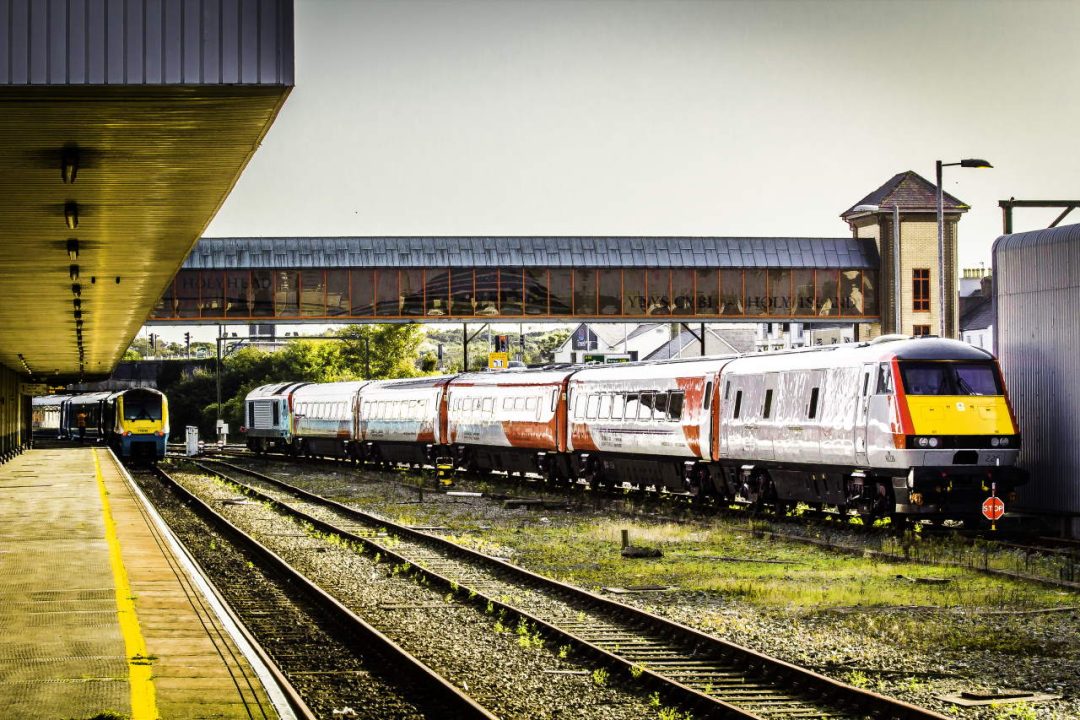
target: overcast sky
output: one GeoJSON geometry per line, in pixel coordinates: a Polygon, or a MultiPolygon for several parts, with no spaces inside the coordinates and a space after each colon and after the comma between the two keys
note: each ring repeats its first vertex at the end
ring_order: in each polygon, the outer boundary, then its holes
{"type": "MultiPolygon", "coordinates": [[[[899,171],[914,170],[933,182],[935,159],[986,158],[995,170],[946,169],[946,189],[973,206],[960,225],[961,263],[989,262],[989,246],[1001,229],[999,199],[1066,199],[1080,196],[1075,134],[1080,124],[1079,2],[712,2],[581,0],[563,2],[295,0],[296,88],[206,235],[324,235],[497,234],[847,236],[838,214],[899,171]]],[[[1057,211],[1018,210],[1017,229],[1046,226],[1057,211]]]]}

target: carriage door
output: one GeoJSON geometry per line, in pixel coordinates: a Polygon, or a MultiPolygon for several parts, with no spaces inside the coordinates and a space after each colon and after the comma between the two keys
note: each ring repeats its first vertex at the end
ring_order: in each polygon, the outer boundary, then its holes
{"type": "Polygon", "coordinates": [[[877,363],[863,365],[859,376],[857,389],[858,393],[856,415],[854,431],[855,441],[855,463],[859,465],[868,465],[867,450],[867,429],[870,399],[875,390],[876,384],[877,363]]]}

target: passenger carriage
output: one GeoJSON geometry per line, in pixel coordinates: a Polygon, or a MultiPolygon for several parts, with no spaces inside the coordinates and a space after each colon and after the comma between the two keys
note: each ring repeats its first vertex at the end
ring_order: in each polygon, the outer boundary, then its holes
{"type": "Polygon", "coordinates": [[[360,457],[369,462],[411,465],[434,464],[437,458],[446,452],[445,448],[448,444],[446,407],[446,388],[452,378],[448,375],[410,379],[378,381],[367,384],[358,394],[359,419],[360,457]]]}
{"type": "Polygon", "coordinates": [[[293,391],[290,399],[293,414],[292,443],[294,452],[299,455],[350,458],[359,456],[356,445],[360,437],[357,410],[357,397],[360,390],[370,383],[366,381],[348,381],[322,384],[304,384],[293,391]]]}
{"type": "Polygon", "coordinates": [[[539,472],[555,481],[571,477],[566,434],[566,386],[575,368],[465,374],[456,376],[447,384],[447,435],[457,466],[474,471],[539,472]]]}

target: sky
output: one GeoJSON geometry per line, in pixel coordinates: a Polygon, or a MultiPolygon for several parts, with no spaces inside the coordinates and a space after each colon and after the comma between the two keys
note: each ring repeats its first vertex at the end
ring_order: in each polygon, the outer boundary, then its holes
{"type": "MultiPolygon", "coordinates": [[[[990,265],[990,245],[1002,230],[999,199],[1068,199],[1080,196],[1074,135],[1080,124],[1079,2],[716,1],[712,2],[593,0],[555,1],[295,0],[296,86],[245,172],[205,234],[209,236],[424,235],[678,235],[840,237],[851,234],[838,215],[900,171],[915,170],[933,183],[935,160],[987,159],[994,169],[945,168],[945,189],[972,206],[958,228],[962,266],[990,265]]],[[[1017,210],[1016,230],[1046,227],[1057,210],[1017,210]]]]}

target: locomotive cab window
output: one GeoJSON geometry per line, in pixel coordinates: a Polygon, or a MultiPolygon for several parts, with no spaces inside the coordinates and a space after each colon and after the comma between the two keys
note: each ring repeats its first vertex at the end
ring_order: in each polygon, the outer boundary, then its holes
{"type": "Polygon", "coordinates": [[[879,370],[875,394],[890,394],[893,392],[891,366],[887,363],[883,363],[879,366],[879,370]]]}
{"type": "Polygon", "coordinates": [[[733,415],[734,418],[738,418],[740,417],[742,397],[742,391],[740,390],[736,392],[736,394],[733,415]]]}
{"type": "Polygon", "coordinates": [[[769,418],[771,413],[772,402],[773,396],[773,390],[771,389],[766,390],[763,408],[763,418],[769,418]]]}
{"type": "Polygon", "coordinates": [[[1003,395],[996,367],[991,362],[908,362],[901,364],[901,375],[906,393],[913,395],[1003,395]]]}
{"type": "Polygon", "coordinates": [[[811,390],[811,392],[808,410],[808,418],[813,419],[816,417],[818,408],[819,392],[819,388],[816,387],[811,390]]]}
{"type": "Polygon", "coordinates": [[[711,399],[713,386],[713,382],[709,381],[706,385],[703,403],[703,408],[706,410],[710,409],[711,403],[711,399]]]}

